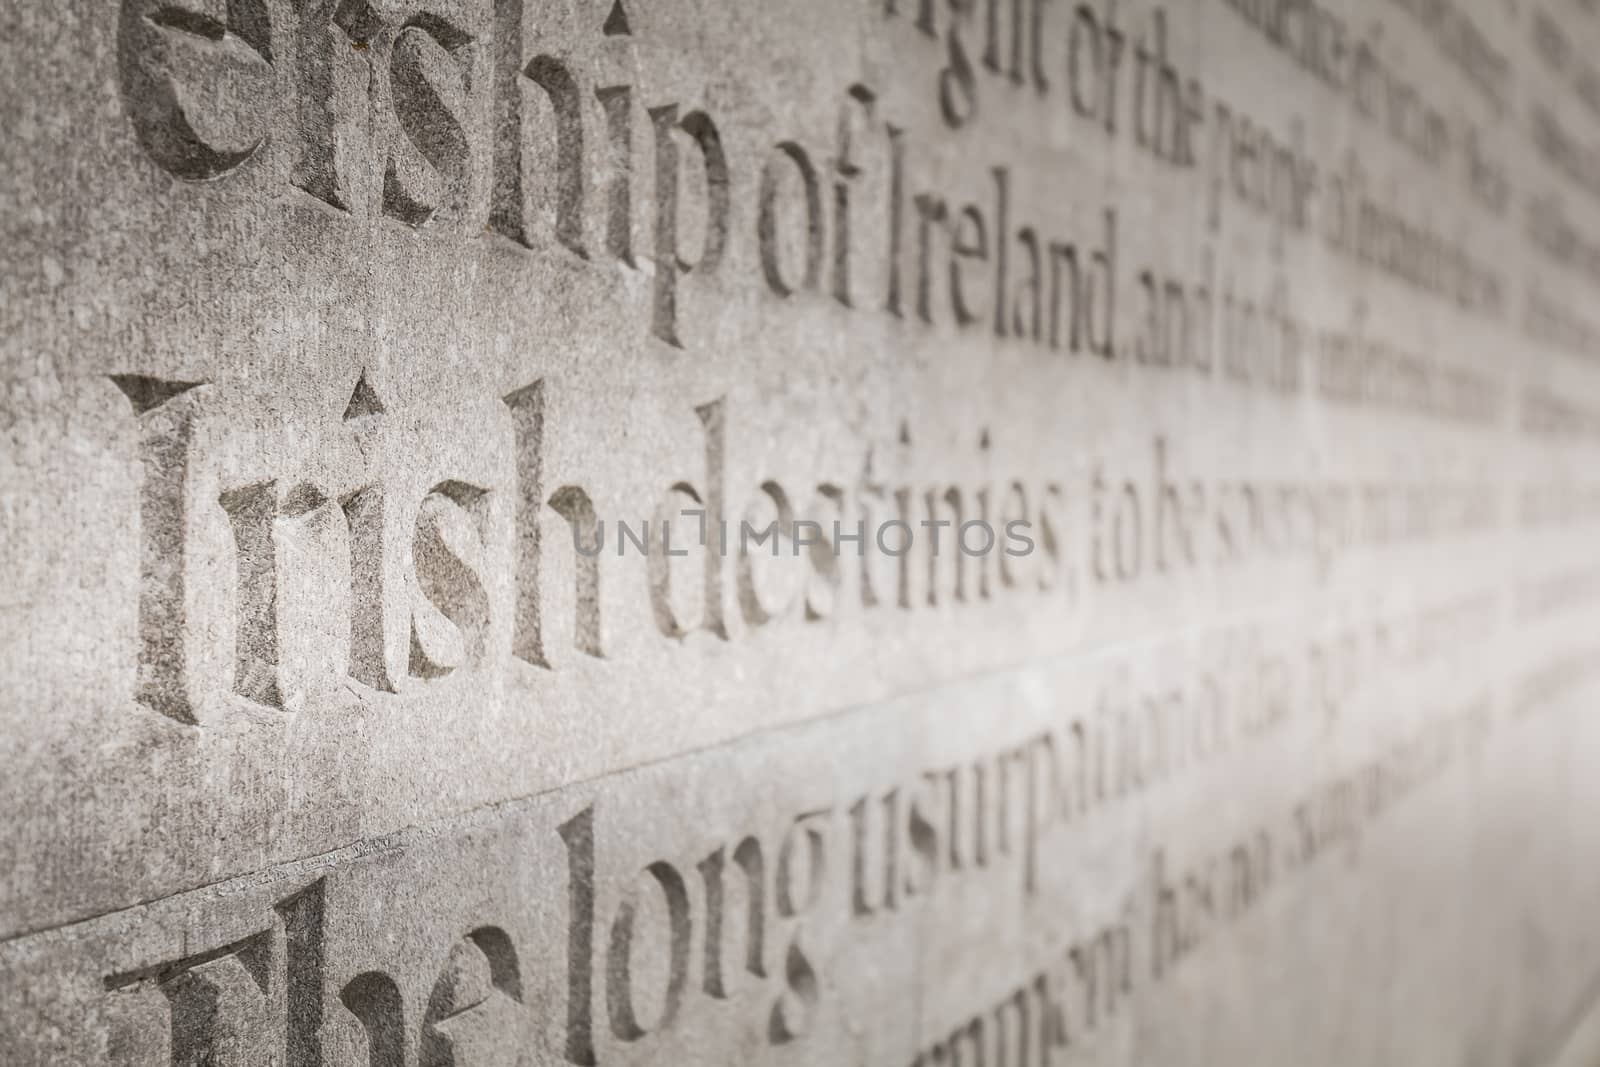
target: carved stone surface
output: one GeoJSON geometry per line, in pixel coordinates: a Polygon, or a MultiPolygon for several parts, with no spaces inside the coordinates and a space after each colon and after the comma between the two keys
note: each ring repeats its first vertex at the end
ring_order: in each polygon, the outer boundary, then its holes
{"type": "Polygon", "coordinates": [[[0,1064],[200,1067],[450,1067],[711,1063],[1027,1067],[1064,1064],[1585,1064],[1600,1054],[1600,463],[1600,7],[1581,0],[70,0],[11,6],[0,43],[0,975],[0,1064]]]}

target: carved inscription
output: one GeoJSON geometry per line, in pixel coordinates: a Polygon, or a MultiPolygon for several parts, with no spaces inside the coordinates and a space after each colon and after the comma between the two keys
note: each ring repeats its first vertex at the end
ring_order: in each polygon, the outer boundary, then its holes
{"type": "MultiPolygon", "coordinates": [[[[328,206],[354,214],[381,214],[418,228],[438,223],[533,250],[548,236],[564,253],[593,264],[603,254],[633,270],[649,259],[649,332],[670,347],[684,346],[680,290],[693,279],[715,277],[732,241],[751,240],[768,293],[780,300],[811,291],[925,327],[948,324],[1052,352],[1084,352],[1156,366],[1193,364],[1207,371],[1221,360],[1175,357],[1172,351],[1212,347],[1222,316],[1156,311],[1157,342],[1135,337],[1129,289],[1171,293],[1168,268],[1118,259],[1118,204],[1104,203],[1101,223],[1073,233],[1049,233],[1020,201],[1021,167],[997,159],[989,190],[942,189],[916,178],[915,133],[880,108],[878,89],[859,81],[841,91],[831,145],[780,135],[749,176],[732,172],[725,131],[711,112],[676,101],[652,101],[631,84],[589,84],[572,60],[524,48],[532,13],[521,0],[473,1],[450,18],[423,13],[395,23],[361,5],[299,10],[284,26],[250,21],[255,41],[292,35],[296,68],[270,83],[294,92],[256,97],[297,115],[291,184],[328,206]],[[635,236],[635,178],[649,173],[648,233],[635,236]],[[886,244],[872,247],[858,237],[866,210],[887,218],[886,244]],[[684,247],[679,224],[691,201],[702,220],[697,248],[684,247]],[[470,174],[472,158],[492,160],[484,181],[470,174]],[[735,189],[752,189],[753,205],[735,210],[735,189]],[[862,277],[883,278],[881,292],[866,292],[862,277]],[[381,172],[381,190],[354,186],[381,172]],[[739,216],[754,220],[753,233],[734,228],[739,216]],[[383,163],[360,166],[362,152],[383,163]]],[[[883,18],[911,42],[943,44],[937,92],[944,120],[958,129],[973,121],[984,82],[1061,97],[1075,117],[1183,172],[1209,175],[1213,230],[1226,197],[1285,232],[1318,236],[1329,251],[1471,313],[1497,318],[1505,314],[1507,280],[1493,262],[1392,195],[1357,152],[1320,160],[1299,119],[1282,127],[1256,120],[1236,101],[1208,93],[1186,64],[1160,4],[1134,17],[1111,7],[992,0],[948,7],[923,0],[889,0],[883,18]]],[[[1285,31],[1276,15],[1240,2],[1238,11],[1430,166],[1460,154],[1466,189],[1489,210],[1503,214],[1509,196],[1503,174],[1471,123],[1459,131],[1380,55],[1376,32],[1361,37],[1338,16],[1311,6],[1285,31]]],[[[121,55],[126,103],[141,141],[158,164],[183,180],[225,177],[252,162],[264,142],[232,152],[194,134],[184,107],[156,107],[185,77],[163,66],[165,30],[227,42],[245,32],[126,0],[121,55]]],[[[578,47],[603,57],[634,32],[628,20],[611,20],[578,47]]],[[[222,60],[201,49],[196,60],[208,77],[224,77],[222,60]]],[[[1186,302],[1212,304],[1226,279],[1218,277],[1186,302]]]]}
{"type": "Polygon", "coordinates": [[[279,638],[288,621],[279,592],[282,539],[292,533],[342,557],[347,580],[347,677],[370,690],[385,693],[443,678],[484,659],[490,610],[482,579],[490,491],[477,470],[436,482],[415,500],[396,500],[372,448],[387,409],[364,375],[357,380],[343,414],[349,466],[319,458],[280,476],[223,488],[212,503],[194,500],[197,460],[188,446],[203,415],[194,384],[126,376],[113,378],[132,404],[140,425],[142,565],[139,622],[141,647],[138,700],[181,723],[196,724],[209,691],[192,669],[185,648],[193,630],[184,547],[205,518],[225,521],[234,547],[234,665],[230,692],[252,704],[286,711],[285,693],[302,691],[302,680],[285,678],[279,638]],[[411,524],[409,546],[402,546],[396,515],[403,506],[411,524]],[[413,569],[409,581],[396,580],[402,548],[413,569]]]}
{"type": "MultiPolygon", "coordinates": [[[[1591,802],[1582,711],[1600,677],[1594,640],[1600,328],[1600,63],[1586,46],[1595,0],[1210,0],[857,0],[801,5],[537,0],[117,0],[79,41],[99,64],[72,135],[136,163],[132,240],[108,240],[47,197],[19,200],[18,262],[39,262],[0,313],[45,294],[60,330],[17,330],[44,369],[12,376],[75,432],[92,401],[117,417],[43,464],[49,418],[15,419],[16,469],[55,484],[99,465],[132,476],[120,513],[87,531],[108,559],[101,645],[120,650],[105,699],[91,675],[44,679],[54,722],[18,750],[80,777],[24,812],[1,898],[0,1061],[187,1067],[484,1067],[788,1061],[986,1067],[1159,1058],[1181,1038],[1241,1063],[1229,1035],[1292,1041],[1313,1009],[1355,1032],[1345,1058],[1404,1058],[1413,1021],[1455,1020],[1474,1056],[1547,1062],[1493,1029],[1528,1013],[1484,963],[1503,937],[1519,983],[1554,991],[1590,945],[1561,909],[1594,888],[1574,831],[1545,835],[1549,805],[1591,802]],[[1385,951],[1441,944],[1431,985],[1396,961],[1392,1004],[1330,948],[1392,900],[1385,951]],[[155,293],[176,324],[91,299],[98,270],[114,298],[155,293]],[[55,225],[78,252],[68,268],[33,247],[55,225]],[[246,798],[213,828],[194,813],[235,790],[246,798]],[[109,338],[76,363],[54,337],[109,338]],[[830,45],[783,40],[810,19],[830,45]],[[1283,1009],[1259,997],[1285,972],[1283,1009]]],[[[79,516],[89,477],[62,492],[62,516],[79,516]]]]}
{"type": "MultiPolygon", "coordinates": [[[[574,805],[555,797],[534,817],[511,810],[512,825],[552,868],[547,911],[514,878],[491,912],[413,899],[415,888],[399,887],[403,908],[470,917],[450,936],[423,920],[427,948],[358,932],[384,912],[353,887],[393,882],[408,851],[446,847],[487,856],[475,835],[414,834],[330,876],[299,880],[217,929],[218,945],[106,975],[101,985],[115,1024],[109,1049],[112,1064],[229,1064],[512,1065],[546,1058],[587,1067],[648,1055],[674,1033],[737,1012],[751,1048],[820,1041],[815,1027],[838,983],[819,945],[836,945],[840,927],[873,938],[898,923],[926,921],[960,898],[964,882],[1046,916],[1069,885],[1058,854],[1113,810],[1082,801],[1102,789],[1158,790],[1169,781],[1137,769],[1149,742],[1086,737],[1077,724],[943,764],[907,764],[905,781],[878,780],[859,795],[757,818],[726,811],[681,843],[661,851],[627,831],[626,806],[605,798],[574,805]],[[1063,774],[1075,734],[1078,758],[1109,759],[1097,769],[1063,774]],[[557,975],[555,1000],[532,991],[549,987],[540,972],[557,975]]],[[[1051,924],[1053,950],[1028,955],[1043,961],[970,1017],[919,1022],[907,1063],[952,1055],[1016,1056],[1025,1046],[1033,1063],[1088,1042],[1269,900],[1356,847],[1392,811],[1483,750],[1496,725],[1487,701],[1473,696],[1387,731],[1365,756],[1301,782],[1246,827],[1141,841],[1133,877],[1087,916],[1051,924]]],[[[1093,730],[1127,730],[1136,718],[1103,706],[1093,712],[1093,730]]],[[[1223,713],[1215,740],[1245,724],[1223,713]]],[[[1280,731],[1287,721],[1274,717],[1249,728],[1280,731]]]]}
{"type": "MultiPolygon", "coordinates": [[[[868,611],[931,611],[1037,598],[1074,599],[1081,585],[1107,590],[1271,560],[1300,560],[1322,573],[1347,551],[1474,534],[1499,527],[1506,507],[1494,484],[1206,478],[1163,436],[1150,441],[1143,469],[1093,459],[1080,483],[1003,477],[974,484],[930,483],[909,472],[913,436],[902,426],[896,476],[879,470],[869,450],[855,484],[784,485],[770,478],[749,489],[741,508],[727,483],[726,399],[695,408],[704,476],[669,484],[649,520],[603,519],[583,486],[557,482],[545,468],[545,382],[516,390],[485,411],[491,431],[456,475],[394,482],[382,461],[387,408],[363,374],[333,435],[348,447],[305,468],[227,488],[193,515],[189,485],[199,460],[184,447],[203,408],[184,384],[117,378],[136,406],[149,395],[169,398],[141,416],[142,491],[139,701],[180,722],[196,725],[221,686],[248,705],[291,711],[284,695],[307,690],[278,654],[287,609],[280,595],[280,540],[293,535],[346,581],[344,675],[370,694],[414,695],[461,672],[496,667],[489,652],[496,627],[510,627],[512,656],[531,667],[553,669],[552,624],[585,656],[606,658],[601,583],[617,580],[630,549],[644,562],[644,594],[659,635],[676,642],[697,631],[727,642],[774,625],[813,625],[868,611]],[[228,530],[234,552],[232,681],[199,679],[184,654],[189,607],[183,546],[202,522],[228,530]],[[572,620],[548,619],[550,564],[558,552],[570,562],[572,620]],[[497,620],[488,591],[503,575],[513,580],[512,616],[497,620]],[[571,548],[540,533],[546,509],[566,522],[571,548]],[[698,539],[699,588],[681,589],[686,557],[698,539]],[[991,529],[986,549],[968,548],[974,522],[991,529]],[[695,516],[687,532],[675,548],[674,527],[695,516]],[[513,472],[496,466],[496,453],[515,457],[513,472]]],[[[1475,419],[1494,411],[1499,395],[1466,376],[1430,377],[1426,364],[1403,362],[1377,347],[1362,362],[1330,346],[1321,374],[1338,399],[1409,405],[1450,418],[1475,419]]]]}

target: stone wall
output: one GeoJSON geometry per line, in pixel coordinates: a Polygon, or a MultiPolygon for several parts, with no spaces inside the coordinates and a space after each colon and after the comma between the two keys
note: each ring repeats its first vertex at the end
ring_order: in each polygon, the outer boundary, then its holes
{"type": "Polygon", "coordinates": [[[0,1062],[7,1066],[468,1067],[744,1064],[917,1067],[1578,1064],[1600,987],[1600,137],[1600,10],[1589,0],[18,0],[0,20],[0,679],[0,1062]]]}

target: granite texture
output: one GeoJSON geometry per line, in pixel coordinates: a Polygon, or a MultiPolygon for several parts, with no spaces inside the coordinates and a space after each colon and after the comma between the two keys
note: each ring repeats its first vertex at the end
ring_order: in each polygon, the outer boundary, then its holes
{"type": "Polygon", "coordinates": [[[1600,12],[1584,0],[804,0],[17,0],[0,20],[0,812],[0,1064],[273,1067],[685,1064],[1237,1064],[1576,1065],[1600,1043],[1600,718],[1600,12]]]}

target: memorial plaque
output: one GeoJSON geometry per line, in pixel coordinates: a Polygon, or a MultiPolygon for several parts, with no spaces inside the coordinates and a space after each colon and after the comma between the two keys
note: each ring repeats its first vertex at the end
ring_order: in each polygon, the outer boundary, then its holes
{"type": "Polygon", "coordinates": [[[715,1064],[931,1067],[1218,1064],[1592,1067],[1600,1053],[1600,105],[1600,6],[1567,0],[10,0],[0,44],[0,421],[0,1063],[7,1067],[496,1067],[715,1064]]]}

